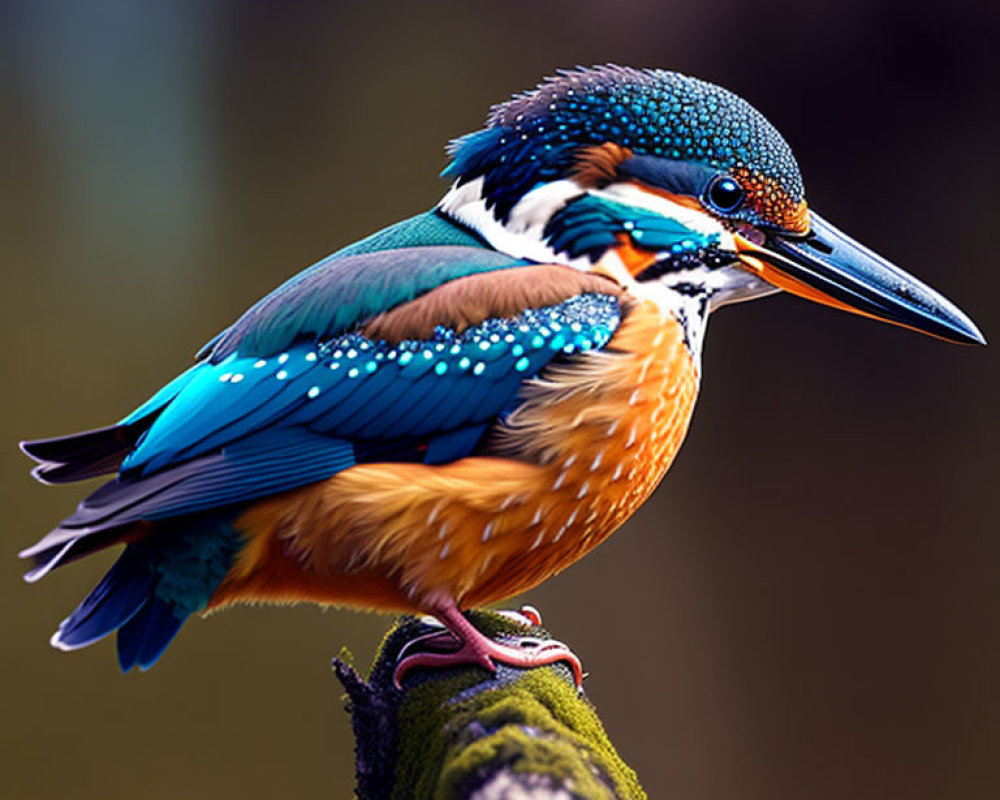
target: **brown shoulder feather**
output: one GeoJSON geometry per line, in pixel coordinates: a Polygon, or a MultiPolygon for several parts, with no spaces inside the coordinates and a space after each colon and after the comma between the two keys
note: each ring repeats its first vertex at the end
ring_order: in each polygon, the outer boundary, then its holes
{"type": "Polygon", "coordinates": [[[489,318],[513,317],[527,308],[538,308],[553,305],[580,294],[599,293],[622,296],[623,289],[607,277],[581,272],[566,266],[544,264],[535,266],[524,266],[468,276],[454,280],[416,299],[375,317],[362,328],[362,333],[368,338],[390,342],[430,338],[438,325],[460,332],[489,318]]]}

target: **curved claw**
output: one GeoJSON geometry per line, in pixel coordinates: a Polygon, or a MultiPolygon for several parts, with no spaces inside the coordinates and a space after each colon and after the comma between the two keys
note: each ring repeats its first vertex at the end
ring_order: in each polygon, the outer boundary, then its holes
{"type": "Polygon", "coordinates": [[[461,641],[452,633],[446,629],[419,635],[405,643],[397,655],[397,663],[406,659],[408,652],[416,648],[426,648],[447,650],[449,645],[456,650],[461,647],[461,641]]]}

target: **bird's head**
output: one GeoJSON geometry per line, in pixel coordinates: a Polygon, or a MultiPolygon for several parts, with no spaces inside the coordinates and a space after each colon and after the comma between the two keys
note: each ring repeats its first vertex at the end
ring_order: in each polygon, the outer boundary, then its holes
{"type": "Polygon", "coordinates": [[[623,280],[661,287],[699,302],[704,312],[724,304],[784,290],[822,303],[962,343],[985,343],[969,317],[939,294],[836,229],[807,207],[799,168],[786,141],[754,107],[722,87],[672,72],[610,66],[564,71],[530,91],[493,108],[484,128],[452,142],[450,164],[443,174],[455,181],[440,205],[442,212],[478,231],[493,247],[518,257],[568,264],[580,269],[604,271],[623,280]]]}

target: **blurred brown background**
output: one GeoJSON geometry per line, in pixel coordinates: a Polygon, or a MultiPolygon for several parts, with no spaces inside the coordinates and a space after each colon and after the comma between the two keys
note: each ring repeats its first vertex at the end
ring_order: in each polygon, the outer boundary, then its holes
{"type": "MultiPolygon", "coordinates": [[[[0,461],[6,556],[0,560],[3,632],[0,665],[0,796],[14,798],[310,798],[350,796],[352,743],[328,660],[346,644],[366,666],[388,619],[354,613],[295,609],[242,609],[190,623],[151,673],[120,676],[110,641],[69,657],[48,648],[46,637],[104,572],[110,557],[90,559],[29,588],[14,555],[69,511],[83,491],[45,489],[32,482],[14,441],[106,424],[184,367],[200,344],[282,279],[341,245],[436,202],[445,140],[478,127],[488,107],[559,67],[608,61],[676,69],[719,82],[756,103],[788,138],[799,158],[813,206],[855,236],[943,290],[994,337],[1000,336],[996,214],[1000,213],[998,5],[845,0],[829,4],[714,0],[301,3],[297,2],[5,2],[0,7],[0,319],[3,410],[0,461]]],[[[998,387],[1000,351],[962,348],[783,297],[723,311],[711,323],[703,395],[686,448],[655,499],[600,551],[530,595],[552,629],[576,648],[592,675],[586,686],[624,757],[635,767],[653,799],[994,798],[1000,796],[998,387]]]]}

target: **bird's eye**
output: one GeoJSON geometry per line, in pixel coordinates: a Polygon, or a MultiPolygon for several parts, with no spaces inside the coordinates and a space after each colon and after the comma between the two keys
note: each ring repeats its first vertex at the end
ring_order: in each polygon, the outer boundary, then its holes
{"type": "Polygon", "coordinates": [[[718,175],[710,181],[705,196],[708,203],[715,210],[722,213],[733,213],[741,206],[744,199],[744,191],[738,182],[733,178],[727,175],[718,175]]]}

